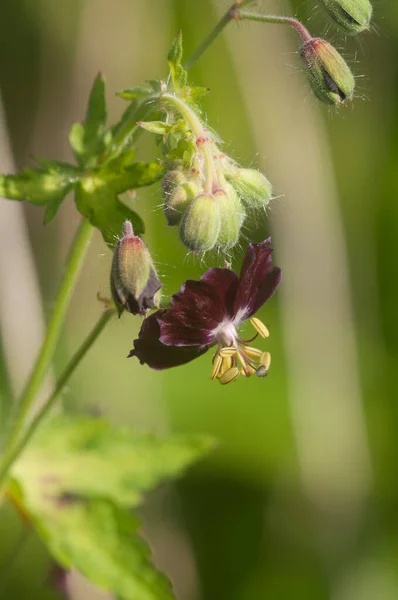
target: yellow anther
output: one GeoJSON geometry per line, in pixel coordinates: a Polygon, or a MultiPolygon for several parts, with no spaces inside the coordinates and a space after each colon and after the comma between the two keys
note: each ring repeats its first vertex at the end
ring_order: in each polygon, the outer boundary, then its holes
{"type": "Polygon", "coordinates": [[[213,366],[211,374],[211,379],[212,379],[216,378],[219,373],[223,360],[221,356],[218,354],[216,354],[214,359],[213,362],[213,366]]]}
{"type": "Polygon", "coordinates": [[[254,374],[256,373],[256,369],[255,369],[250,365],[247,364],[244,368],[241,369],[240,373],[246,377],[249,377],[254,374]]]}
{"type": "Polygon", "coordinates": [[[260,359],[260,364],[266,368],[268,370],[271,364],[271,354],[268,352],[263,352],[260,359]]]}
{"type": "Polygon", "coordinates": [[[264,338],[268,338],[269,336],[269,332],[267,328],[258,318],[254,317],[253,316],[250,320],[250,321],[252,325],[259,335],[264,338]]]}
{"type": "Polygon", "coordinates": [[[219,380],[221,384],[225,385],[234,381],[239,377],[240,372],[238,368],[237,367],[233,367],[229,369],[221,376],[219,380]]]}
{"type": "Polygon", "coordinates": [[[235,355],[237,352],[236,348],[234,347],[225,347],[221,349],[220,354],[223,358],[231,357],[235,355]]]}
{"type": "Polygon", "coordinates": [[[245,353],[246,354],[251,357],[254,358],[259,358],[263,354],[262,350],[260,350],[256,348],[248,346],[244,346],[243,349],[245,353]]]}
{"type": "Polygon", "coordinates": [[[233,357],[225,357],[227,358],[222,358],[222,364],[217,376],[219,378],[228,370],[233,366],[233,357]]]}

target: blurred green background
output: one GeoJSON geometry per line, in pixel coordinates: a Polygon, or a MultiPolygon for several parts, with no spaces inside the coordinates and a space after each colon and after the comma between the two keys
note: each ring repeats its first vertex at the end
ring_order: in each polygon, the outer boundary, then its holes
{"type": "MultiPolygon", "coordinates": [[[[210,354],[186,366],[158,374],[125,358],[141,323],[129,315],[110,325],[62,395],[67,411],[100,410],[113,420],[156,431],[189,431],[211,433],[220,441],[218,449],[180,482],[153,493],[142,512],[158,564],[172,577],[180,600],[393,600],[398,598],[398,282],[397,271],[398,207],[398,6],[395,0],[376,1],[373,31],[351,40],[339,34],[312,0],[262,0],[258,10],[299,15],[315,35],[324,36],[344,53],[356,74],[358,94],[353,106],[335,112],[315,101],[300,70],[295,33],[280,26],[247,23],[231,24],[190,73],[192,82],[212,89],[204,104],[209,122],[224,138],[226,151],[244,165],[260,166],[274,184],[277,197],[253,236],[259,240],[272,233],[276,264],[285,272],[282,287],[260,314],[272,333],[267,345],[274,361],[267,380],[252,379],[223,387],[209,380],[210,354]]],[[[1,0],[0,83],[4,127],[0,144],[0,171],[11,171],[31,163],[32,155],[70,160],[67,133],[71,123],[83,117],[90,85],[99,69],[107,79],[110,122],[117,119],[125,105],[113,92],[167,74],[166,53],[176,32],[182,28],[188,56],[229,5],[229,0],[1,0]]],[[[5,405],[9,390],[20,389],[32,363],[60,278],[67,250],[80,219],[71,200],[65,203],[56,220],[44,229],[42,209],[24,205],[22,214],[8,216],[8,202],[0,203],[0,323],[2,327],[0,389],[5,405]]],[[[25,539],[24,526],[9,508],[0,512],[0,598],[56,598],[49,584],[49,560],[40,542],[31,535],[25,539]]],[[[175,230],[167,228],[159,207],[161,196],[158,185],[137,194],[136,207],[147,223],[147,241],[163,277],[165,293],[174,293],[187,277],[197,277],[210,264],[187,257],[175,230]]],[[[102,310],[95,294],[107,294],[111,255],[97,234],[82,273],[54,366],[55,376],[102,310]]],[[[156,151],[149,135],[143,138],[141,154],[149,158],[156,151]]],[[[74,598],[98,597],[77,587],[74,598]]]]}

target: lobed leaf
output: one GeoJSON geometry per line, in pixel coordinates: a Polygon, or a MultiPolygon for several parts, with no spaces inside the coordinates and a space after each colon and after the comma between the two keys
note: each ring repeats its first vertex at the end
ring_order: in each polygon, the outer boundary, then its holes
{"type": "Polygon", "coordinates": [[[168,62],[170,70],[170,75],[173,87],[175,90],[179,90],[185,88],[187,81],[187,73],[182,64],[183,52],[183,38],[182,33],[180,30],[173,42],[172,46],[169,51],[168,56],[168,62]]]}
{"type": "Polygon", "coordinates": [[[107,117],[107,113],[105,95],[105,82],[101,74],[98,74],[94,82],[90,93],[85,121],[82,123],[76,123],[72,125],[69,136],[69,141],[74,155],[80,166],[85,167],[95,166],[98,157],[110,141],[110,137],[106,135],[105,130],[107,117]]]}
{"type": "Polygon", "coordinates": [[[140,217],[133,211],[120,201],[119,194],[128,190],[132,190],[138,187],[149,185],[158,180],[163,175],[163,167],[155,162],[150,163],[136,162],[115,172],[113,165],[92,171],[81,179],[76,190],[76,205],[80,213],[88,219],[92,224],[100,230],[106,242],[113,247],[122,230],[122,226],[125,220],[129,220],[133,223],[134,231],[138,235],[144,232],[144,224],[140,217]]]}
{"type": "Polygon", "coordinates": [[[36,169],[27,168],[15,175],[0,175],[0,196],[14,200],[25,200],[37,205],[43,205],[47,204],[52,207],[48,211],[46,223],[54,217],[60,205],[69,191],[77,185],[80,175],[80,171],[75,167],[66,163],[55,161],[51,161],[39,160],[41,167],[36,169]]]}
{"type": "Polygon", "coordinates": [[[140,523],[136,516],[129,515],[128,511],[105,499],[87,500],[69,495],[69,496],[49,498],[39,505],[29,505],[34,523],[51,554],[60,565],[67,569],[75,568],[93,583],[126,600],[174,600],[174,595],[169,580],[155,568],[151,560],[149,547],[138,535],[140,523]]]}
{"type": "Polygon", "coordinates": [[[174,477],[211,449],[214,444],[209,438],[198,436],[176,436],[169,438],[158,438],[149,434],[138,433],[128,428],[112,428],[107,421],[87,417],[73,418],[62,416],[53,420],[44,428],[38,432],[21,458],[15,465],[12,474],[22,488],[28,506],[40,507],[46,498],[61,497],[66,494],[78,495],[85,498],[104,497],[125,506],[135,506],[141,502],[143,492],[148,491],[167,478],[174,477]]]}

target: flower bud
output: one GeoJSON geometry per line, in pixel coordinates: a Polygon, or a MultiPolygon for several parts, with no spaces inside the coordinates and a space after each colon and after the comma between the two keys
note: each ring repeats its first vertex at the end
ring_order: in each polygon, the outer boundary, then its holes
{"type": "Polygon", "coordinates": [[[174,169],[174,170],[167,172],[163,179],[162,186],[163,184],[163,189],[165,194],[171,194],[175,189],[178,186],[185,183],[187,181],[186,174],[182,171],[174,169]]]}
{"type": "Polygon", "coordinates": [[[303,44],[300,50],[300,55],[306,70],[312,88],[317,97],[325,103],[338,105],[352,99],[355,85],[353,74],[345,61],[333,46],[327,42],[319,38],[312,38],[303,44]]]}
{"type": "Polygon", "coordinates": [[[113,258],[111,274],[111,288],[112,296],[120,316],[124,309],[133,314],[145,315],[147,310],[159,305],[161,283],[158,278],[152,259],[146,246],[139,237],[134,235],[132,224],[127,220],[123,227],[123,235],[116,247],[113,258]]]}
{"type": "Polygon", "coordinates": [[[245,204],[251,208],[262,208],[267,206],[272,196],[272,185],[268,180],[261,172],[254,169],[234,169],[228,176],[233,186],[245,204]]]}
{"type": "Polygon", "coordinates": [[[369,29],[371,19],[373,10],[369,0],[320,0],[325,9],[338,26],[348,34],[355,35],[369,29]]]}
{"type": "Polygon", "coordinates": [[[215,192],[214,196],[219,207],[220,215],[220,227],[217,239],[217,246],[224,250],[226,250],[235,246],[239,239],[240,228],[241,224],[241,207],[239,199],[233,189],[231,195],[222,189],[215,192]]]}
{"type": "Polygon", "coordinates": [[[172,194],[165,201],[164,208],[164,212],[169,226],[173,226],[178,224],[190,203],[200,192],[200,190],[197,184],[193,182],[187,182],[176,187],[172,194]]]}
{"type": "Polygon", "coordinates": [[[204,252],[212,249],[216,243],[220,228],[220,213],[219,206],[214,197],[208,194],[201,194],[191,202],[182,219],[180,227],[180,236],[183,243],[192,251],[204,252]]]}

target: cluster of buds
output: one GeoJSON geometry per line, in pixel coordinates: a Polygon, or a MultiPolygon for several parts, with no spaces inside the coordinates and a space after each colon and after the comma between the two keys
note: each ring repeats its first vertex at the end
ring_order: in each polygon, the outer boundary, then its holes
{"type": "MultiPolygon", "coordinates": [[[[253,169],[239,168],[219,147],[219,140],[216,135],[205,127],[194,109],[176,96],[166,93],[162,99],[164,106],[171,110],[171,119],[178,113],[175,128],[168,129],[173,137],[174,159],[168,161],[169,169],[163,180],[164,204],[164,212],[169,226],[178,226],[181,240],[192,252],[206,252],[214,249],[224,251],[228,251],[238,243],[242,225],[250,212],[266,208],[272,196],[272,186],[263,174],[253,169]],[[179,142],[183,141],[184,154],[175,158],[175,146],[176,128],[179,133],[179,142]],[[181,126],[181,116],[185,123],[185,128],[181,126]]],[[[166,157],[169,152],[169,133],[163,136],[166,157]]]]}

